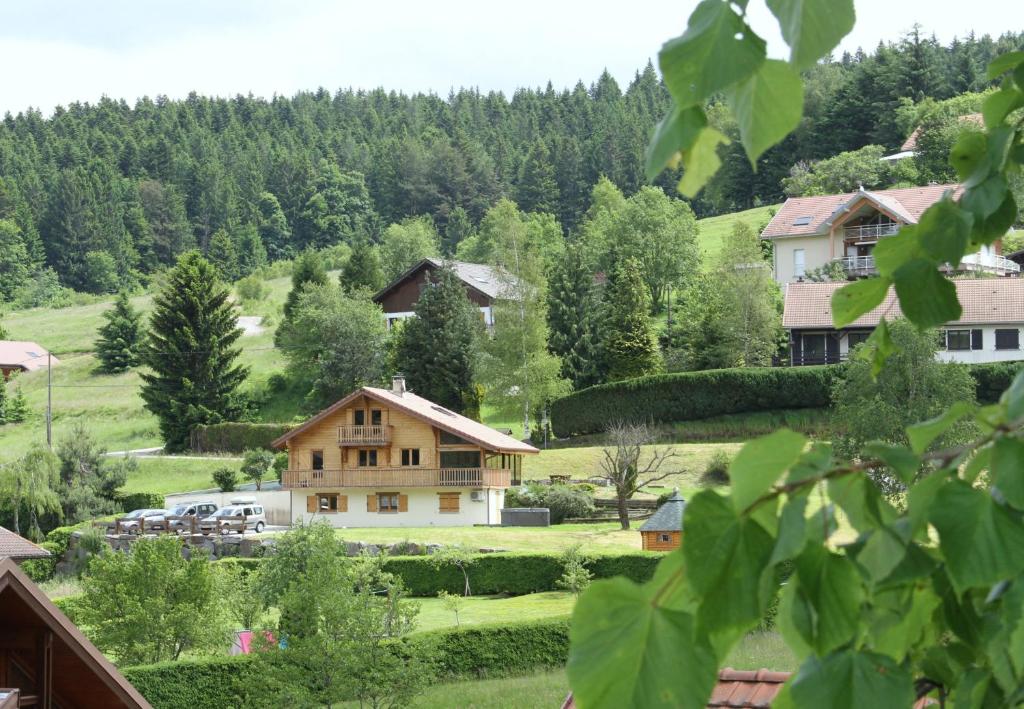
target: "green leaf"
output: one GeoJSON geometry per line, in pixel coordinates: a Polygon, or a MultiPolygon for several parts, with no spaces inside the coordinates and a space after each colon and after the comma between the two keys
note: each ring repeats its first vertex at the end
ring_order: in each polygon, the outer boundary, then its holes
{"type": "Polygon", "coordinates": [[[899,268],[908,262],[923,255],[923,250],[920,245],[915,225],[909,225],[901,228],[896,237],[884,239],[877,244],[872,253],[874,257],[876,266],[881,276],[891,278],[899,268]]]}
{"type": "Polygon", "coordinates": [[[871,364],[871,378],[876,378],[883,368],[886,361],[896,350],[895,345],[892,340],[886,319],[883,315],[879,323],[865,342],[865,347],[856,356],[868,360],[871,364]]]}
{"type": "Polygon", "coordinates": [[[930,328],[959,318],[962,313],[954,284],[937,271],[935,264],[924,259],[915,259],[906,263],[898,269],[893,278],[902,314],[920,329],[930,328]]]}
{"type": "Polygon", "coordinates": [[[828,442],[817,441],[812,443],[809,449],[801,455],[797,462],[791,467],[786,479],[786,484],[791,484],[815,478],[820,478],[828,471],[832,463],[832,444],[828,442]]]}
{"type": "Polygon", "coordinates": [[[706,115],[700,107],[695,106],[684,109],[673,107],[672,111],[659,122],[646,152],[646,175],[648,180],[652,180],[667,166],[681,159],[680,151],[691,149],[703,128],[707,125],[706,115]]]}
{"type": "Polygon", "coordinates": [[[800,553],[806,543],[805,516],[808,492],[804,491],[793,495],[785,504],[782,509],[777,538],[769,564],[774,565],[787,560],[800,553]]]}
{"type": "Polygon", "coordinates": [[[890,504],[884,500],[877,486],[864,475],[852,474],[830,479],[826,485],[830,499],[845,512],[852,526],[858,531],[864,533],[895,520],[896,513],[890,504]]]}
{"type": "Polygon", "coordinates": [[[863,452],[866,457],[879,459],[889,467],[903,483],[910,484],[916,476],[921,464],[920,458],[907,448],[878,442],[865,445],[863,452]]]}
{"type": "Polygon", "coordinates": [[[981,472],[990,468],[993,449],[991,444],[974,451],[969,461],[964,467],[963,472],[963,479],[969,483],[973,484],[981,472]]]}
{"type": "Polygon", "coordinates": [[[809,546],[795,561],[797,579],[790,579],[789,583],[798,583],[796,593],[805,600],[810,610],[810,635],[804,638],[819,655],[823,655],[849,642],[856,634],[864,592],[857,570],[848,558],[828,551],[821,546],[809,546]]]}
{"type": "Polygon", "coordinates": [[[774,546],[773,538],[754,520],[738,515],[729,504],[728,500],[713,490],[702,490],[688,502],[685,518],[686,530],[682,547],[686,563],[688,582],[702,599],[698,617],[701,628],[713,636],[716,644],[728,645],[759,621],[766,607],[773,580],[769,563],[774,546]]]}
{"type": "Polygon", "coordinates": [[[1007,71],[1015,69],[1019,65],[1024,63],[1024,51],[1013,51],[1001,55],[992,60],[988,66],[987,73],[988,80],[994,80],[1007,71]]]}
{"type": "Polygon", "coordinates": [[[986,217],[974,219],[971,236],[974,244],[989,244],[1004,236],[1010,228],[1016,222],[1018,211],[1016,202],[1012,191],[1007,191],[1003,202],[996,211],[986,217]]]}
{"type": "Polygon", "coordinates": [[[1014,377],[1009,388],[1003,394],[1000,399],[1001,403],[1005,405],[1007,410],[1007,417],[1010,422],[1015,422],[1024,417],[1024,370],[1020,370],[1014,377]]]}
{"type": "Polygon", "coordinates": [[[931,620],[931,615],[940,604],[940,598],[929,588],[915,588],[901,608],[893,609],[872,626],[873,646],[875,650],[888,656],[901,663],[908,653],[923,635],[931,620]]]}
{"type": "Polygon", "coordinates": [[[831,300],[834,328],[839,329],[845,327],[853,322],[858,318],[874,309],[886,298],[891,282],[885,278],[874,277],[855,281],[844,286],[833,293],[831,300]]]}
{"type": "Polygon", "coordinates": [[[938,531],[940,548],[945,558],[947,571],[953,584],[960,593],[970,588],[988,586],[1024,571],[1024,527],[1003,507],[995,503],[990,495],[959,480],[954,480],[938,489],[928,517],[938,531]]]}
{"type": "Polygon", "coordinates": [[[679,192],[688,197],[693,198],[718,170],[721,165],[721,160],[716,152],[719,145],[728,145],[730,141],[725,135],[710,127],[705,127],[698,135],[692,147],[688,150],[682,151],[681,155],[684,171],[678,186],[679,192]]]}
{"type": "Polygon", "coordinates": [[[911,524],[911,533],[915,538],[927,531],[927,526],[934,501],[939,489],[949,481],[949,474],[945,472],[934,472],[915,483],[908,492],[908,518],[911,524]]]}
{"type": "Polygon", "coordinates": [[[991,94],[983,101],[982,112],[986,128],[993,129],[1002,124],[1008,114],[1024,105],[1024,94],[1014,88],[1005,86],[999,91],[991,94]]]}
{"type": "Polygon", "coordinates": [[[996,213],[1004,205],[1009,189],[1006,181],[1002,174],[992,174],[973,185],[968,186],[961,198],[960,202],[962,206],[973,214],[976,219],[984,219],[996,213]]]}
{"type": "Polygon", "coordinates": [[[723,90],[753,74],[766,59],[765,42],[753,32],[727,2],[720,0],[703,0],[690,16],[687,30],[681,36],[666,42],[659,54],[659,63],[667,88],[679,106],[684,107],[700,104],[714,93],[723,90]]]}
{"type": "Polygon", "coordinates": [[[992,450],[991,465],[994,483],[1010,505],[1020,510],[1024,510],[1024,441],[1015,438],[1001,437],[995,442],[992,450]]]}
{"type": "Polygon", "coordinates": [[[716,680],[717,664],[707,640],[697,636],[693,616],[686,612],[664,608],[652,603],[651,591],[623,578],[595,582],[581,597],[574,610],[570,631],[571,645],[567,668],[569,679],[578,705],[598,709],[631,706],[656,707],[704,707],[716,680]]]}
{"type": "Polygon", "coordinates": [[[894,531],[886,527],[879,527],[870,533],[865,543],[856,556],[857,563],[867,571],[873,584],[879,584],[886,580],[902,561],[907,552],[907,543],[894,531]]]}
{"type": "Polygon", "coordinates": [[[737,121],[742,142],[751,165],[756,169],[756,160],[769,148],[778,143],[799,125],[803,110],[803,85],[799,74],[786,62],[775,60],[767,60],[751,75],[726,91],[726,97],[730,108],[737,121]]]}
{"type": "Polygon", "coordinates": [[[908,427],[907,433],[913,452],[919,455],[923,454],[934,441],[945,433],[962,418],[970,413],[973,407],[970,403],[962,401],[953,404],[942,414],[934,418],[908,427]]]}
{"type": "Polygon", "coordinates": [[[808,707],[828,707],[832,709],[905,709],[914,703],[915,695],[911,674],[887,656],[871,652],[845,649],[821,659],[814,656],[808,658],[772,704],[774,709],[792,709],[808,707]]]}
{"type": "Polygon", "coordinates": [[[976,175],[987,175],[988,171],[987,140],[983,134],[973,131],[966,131],[960,133],[950,153],[949,163],[956,171],[961,181],[966,181],[970,179],[977,179],[976,175]]]}
{"type": "Polygon", "coordinates": [[[972,223],[971,215],[963,210],[950,199],[944,198],[926,210],[919,221],[917,232],[919,242],[927,255],[940,263],[948,263],[955,266],[961,262],[968,245],[972,223]]]}
{"type": "Polygon", "coordinates": [[[855,21],[853,0],[767,0],[768,7],[778,20],[783,37],[791,49],[791,62],[799,69],[808,68],[838,45],[841,39],[853,29],[855,21]]]}
{"type": "Polygon", "coordinates": [[[768,491],[799,458],[807,443],[806,437],[798,433],[783,429],[744,444],[729,468],[729,475],[732,486],[732,501],[737,512],[742,512],[768,491]]]}

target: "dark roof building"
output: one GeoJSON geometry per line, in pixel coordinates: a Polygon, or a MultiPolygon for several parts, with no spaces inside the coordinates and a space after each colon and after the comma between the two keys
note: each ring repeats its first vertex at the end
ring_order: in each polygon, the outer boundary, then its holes
{"type": "Polygon", "coordinates": [[[496,269],[487,265],[435,258],[425,258],[412,266],[373,296],[373,301],[381,305],[390,327],[392,322],[412,316],[415,304],[418,300],[423,286],[428,278],[433,280],[433,273],[444,265],[450,266],[466,288],[467,298],[481,309],[486,325],[493,325],[491,306],[511,280],[511,275],[502,277],[496,269]]]}
{"type": "Polygon", "coordinates": [[[50,552],[9,530],[0,526],[0,560],[10,558],[16,561],[31,559],[46,558],[50,556],[50,552]]]}
{"type": "Polygon", "coordinates": [[[681,541],[683,513],[687,504],[677,489],[673,494],[639,529],[642,539],[642,546],[643,550],[664,551],[679,548],[681,541]]]}
{"type": "Polygon", "coordinates": [[[24,573],[11,558],[0,560],[0,627],[3,631],[3,642],[0,646],[0,691],[17,690],[19,706],[48,707],[73,707],[83,709],[126,709],[149,708],[150,704],[59,609],[42,592],[24,573]]]}

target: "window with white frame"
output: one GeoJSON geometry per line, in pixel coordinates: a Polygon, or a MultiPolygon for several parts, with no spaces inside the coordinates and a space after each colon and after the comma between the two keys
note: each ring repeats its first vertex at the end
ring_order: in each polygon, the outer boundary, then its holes
{"type": "Polygon", "coordinates": [[[794,249],[793,254],[794,276],[797,277],[803,277],[805,274],[805,249],[794,249]]]}

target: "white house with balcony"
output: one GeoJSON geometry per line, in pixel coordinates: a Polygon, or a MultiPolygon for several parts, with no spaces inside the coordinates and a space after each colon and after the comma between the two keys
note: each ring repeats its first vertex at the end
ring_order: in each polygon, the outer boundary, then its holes
{"type": "MultiPolygon", "coordinates": [[[[774,276],[780,284],[802,281],[809,272],[826,266],[833,262],[840,264],[849,278],[867,277],[875,273],[873,250],[880,240],[898,237],[901,226],[915,224],[926,210],[948,193],[957,196],[958,185],[929,185],[921,187],[871,191],[862,189],[854,193],[793,198],[787,200],[762,233],[762,237],[774,243],[774,276]]],[[[965,257],[959,265],[949,267],[954,272],[1005,276],[1019,274],[1020,266],[1001,255],[1001,246],[998,242],[965,257]]]]}
{"type": "MultiPolygon", "coordinates": [[[[1024,356],[1021,345],[1024,328],[1024,278],[954,278],[953,282],[962,308],[961,318],[940,328],[939,359],[952,362],[972,363],[1023,360],[1024,356]]],[[[832,294],[846,284],[842,282],[793,282],[785,285],[783,325],[789,336],[790,364],[795,366],[838,363],[846,360],[857,345],[865,341],[879,322],[883,314],[890,320],[902,315],[893,289],[880,305],[843,329],[834,329],[830,305],[832,294]]]]}
{"type": "Polygon", "coordinates": [[[505,489],[522,481],[522,457],[540,452],[531,446],[408,391],[403,376],[395,376],[391,388],[361,387],[273,442],[274,446],[288,451],[288,467],[282,477],[282,487],[291,494],[291,522],[325,520],[337,527],[401,527],[499,525],[505,489]]]}

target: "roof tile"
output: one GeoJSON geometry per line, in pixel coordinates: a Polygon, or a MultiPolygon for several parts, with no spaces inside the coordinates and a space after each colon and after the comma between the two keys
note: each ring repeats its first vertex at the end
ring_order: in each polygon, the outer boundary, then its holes
{"type": "Polygon", "coordinates": [[[13,532],[0,526],[0,559],[9,558],[17,560],[24,559],[45,558],[51,556],[50,552],[13,532]]]}

